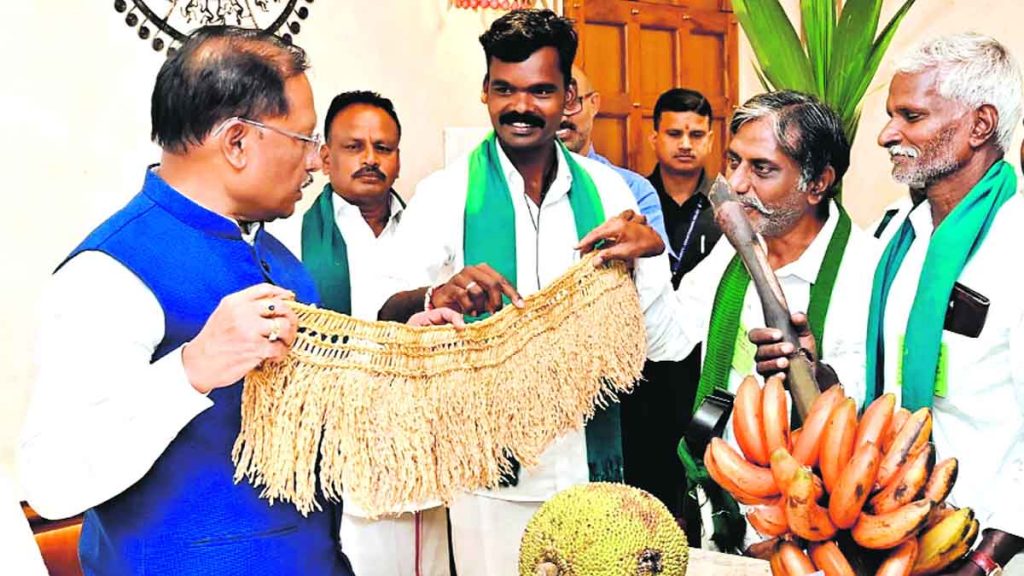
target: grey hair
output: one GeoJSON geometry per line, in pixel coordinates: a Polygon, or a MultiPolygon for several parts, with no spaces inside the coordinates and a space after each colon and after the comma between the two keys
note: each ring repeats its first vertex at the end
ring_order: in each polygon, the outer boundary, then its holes
{"type": "Polygon", "coordinates": [[[762,119],[768,119],[771,123],[775,138],[783,152],[797,163],[801,170],[799,189],[804,192],[811,182],[819,178],[829,165],[835,172],[835,179],[826,197],[831,197],[848,169],[850,160],[850,144],[844,133],[841,120],[833,110],[812,96],[794,91],[774,91],[754,96],[736,109],[730,123],[730,131],[734,136],[745,124],[762,119]]]}
{"type": "Polygon", "coordinates": [[[975,33],[962,33],[936,38],[922,43],[897,62],[896,73],[917,74],[934,68],[938,69],[937,90],[942,97],[959,103],[971,109],[975,109],[986,104],[993,106],[998,112],[997,140],[996,145],[1004,152],[1009,149],[1014,131],[1022,116],[1022,75],[1017,61],[1003,45],[991,37],[975,33]]]}

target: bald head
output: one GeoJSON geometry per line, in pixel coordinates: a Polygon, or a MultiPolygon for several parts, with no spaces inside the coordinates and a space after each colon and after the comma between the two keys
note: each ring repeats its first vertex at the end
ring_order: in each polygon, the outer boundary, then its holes
{"type": "Polygon", "coordinates": [[[558,136],[570,151],[585,155],[589,153],[592,146],[592,136],[593,122],[600,108],[600,95],[595,89],[582,69],[573,64],[572,71],[573,79],[576,83],[578,96],[581,101],[580,111],[570,116],[563,116],[558,136]]]}
{"type": "Polygon", "coordinates": [[[577,82],[578,92],[581,95],[589,93],[594,91],[592,83],[583,70],[576,65],[572,65],[572,71],[573,79],[577,82]]]}

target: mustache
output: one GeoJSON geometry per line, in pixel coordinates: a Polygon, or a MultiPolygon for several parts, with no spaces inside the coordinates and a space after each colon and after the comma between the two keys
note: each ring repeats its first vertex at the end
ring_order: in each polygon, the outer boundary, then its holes
{"type": "Polygon", "coordinates": [[[916,158],[920,155],[920,151],[916,148],[907,146],[897,145],[888,146],[888,150],[890,157],[903,156],[913,159],[916,158]]]}
{"type": "Polygon", "coordinates": [[[564,130],[578,131],[577,127],[572,121],[565,120],[560,123],[559,129],[564,130]]]}
{"type": "Polygon", "coordinates": [[[352,178],[358,178],[366,176],[374,176],[382,180],[386,179],[386,175],[376,166],[370,165],[366,165],[361,168],[352,174],[352,178]]]}
{"type": "Polygon", "coordinates": [[[300,188],[300,189],[304,189],[306,188],[313,183],[314,179],[313,175],[312,174],[307,172],[307,175],[305,180],[302,184],[300,188]]]}
{"type": "Polygon", "coordinates": [[[543,118],[529,113],[508,112],[499,116],[499,122],[504,125],[510,125],[516,123],[523,123],[538,128],[543,128],[546,124],[543,118]]]}
{"type": "Polygon", "coordinates": [[[739,202],[745,206],[753,208],[764,216],[771,216],[776,212],[766,207],[757,196],[750,194],[752,195],[745,195],[738,198],[739,202]]]}

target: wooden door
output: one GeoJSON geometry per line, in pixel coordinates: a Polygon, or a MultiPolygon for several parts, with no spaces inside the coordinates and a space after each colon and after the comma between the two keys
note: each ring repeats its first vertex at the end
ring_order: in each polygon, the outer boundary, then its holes
{"type": "Polygon", "coordinates": [[[712,129],[715,134],[715,151],[707,169],[713,173],[723,167],[727,119],[737,103],[737,26],[727,0],[570,0],[565,3],[566,16],[575,21],[580,35],[578,62],[602,96],[601,110],[594,124],[594,147],[613,162],[644,174],[650,173],[656,162],[649,140],[653,127],[653,109],[659,95],[669,88],[684,87],[696,89],[707,97],[713,109],[712,129]]]}

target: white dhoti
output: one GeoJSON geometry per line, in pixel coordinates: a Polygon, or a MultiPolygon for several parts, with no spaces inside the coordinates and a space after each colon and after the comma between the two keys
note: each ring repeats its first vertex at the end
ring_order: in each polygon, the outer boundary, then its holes
{"type": "Polygon", "coordinates": [[[354,572],[360,576],[450,576],[446,509],[442,505],[415,512],[406,512],[398,516],[371,520],[356,514],[343,512],[341,526],[341,541],[343,550],[351,562],[354,572]]]}
{"type": "Polygon", "coordinates": [[[518,576],[520,543],[528,522],[544,502],[515,501],[503,500],[477,494],[465,493],[457,496],[450,507],[454,556],[457,573],[461,576],[518,576]]]}

